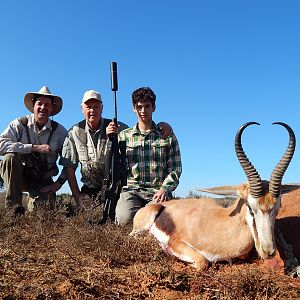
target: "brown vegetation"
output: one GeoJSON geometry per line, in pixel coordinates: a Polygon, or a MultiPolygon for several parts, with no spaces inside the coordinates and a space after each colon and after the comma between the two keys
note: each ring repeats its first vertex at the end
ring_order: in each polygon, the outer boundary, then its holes
{"type": "Polygon", "coordinates": [[[71,218],[66,218],[62,209],[51,211],[39,210],[31,214],[27,213],[22,217],[14,219],[2,209],[0,213],[0,297],[7,300],[18,299],[295,299],[300,298],[300,279],[292,278],[269,269],[259,262],[254,254],[247,264],[237,261],[214,265],[207,272],[199,272],[163,252],[155,241],[150,237],[146,237],[136,240],[128,236],[132,226],[120,227],[110,224],[101,227],[88,224],[86,212],[71,218]]]}

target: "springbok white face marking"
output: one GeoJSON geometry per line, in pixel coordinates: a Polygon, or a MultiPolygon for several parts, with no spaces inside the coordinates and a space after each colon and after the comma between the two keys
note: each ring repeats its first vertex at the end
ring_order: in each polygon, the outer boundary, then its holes
{"type": "Polygon", "coordinates": [[[255,242],[256,248],[258,252],[262,258],[268,258],[273,255],[276,249],[274,234],[275,218],[280,206],[281,198],[274,199],[269,193],[259,199],[256,199],[250,195],[248,196],[247,203],[247,209],[246,220],[254,238],[255,242]]]}

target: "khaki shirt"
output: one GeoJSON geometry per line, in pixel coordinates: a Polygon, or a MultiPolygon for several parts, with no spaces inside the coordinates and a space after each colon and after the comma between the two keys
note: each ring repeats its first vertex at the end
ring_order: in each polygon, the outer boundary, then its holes
{"type": "MultiPolygon", "coordinates": [[[[81,167],[81,182],[89,188],[101,188],[105,174],[104,161],[108,146],[108,140],[106,134],[106,128],[111,120],[102,118],[98,130],[92,132],[85,119],[71,127],[66,138],[63,146],[62,157],[59,162],[62,166],[76,169],[80,162],[81,167]],[[97,139],[95,146],[92,135],[97,134],[97,139]]],[[[122,127],[124,128],[129,127],[122,123],[122,127]]]]}

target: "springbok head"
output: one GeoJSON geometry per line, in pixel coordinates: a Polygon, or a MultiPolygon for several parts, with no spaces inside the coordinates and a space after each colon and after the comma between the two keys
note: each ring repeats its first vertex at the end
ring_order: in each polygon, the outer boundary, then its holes
{"type": "Polygon", "coordinates": [[[247,157],[242,147],[241,138],[243,132],[245,128],[253,124],[260,125],[258,122],[249,122],[240,127],[235,138],[235,151],[241,166],[246,174],[248,181],[247,187],[242,196],[245,200],[247,205],[246,220],[250,228],[255,241],[255,247],[261,257],[265,259],[272,256],[275,252],[276,248],[274,234],[275,218],[281,202],[281,183],[285,172],[294,154],[296,143],[295,135],[292,129],[287,124],[280,122],[272,123],[285,127],[289,134],[289,143],[287,149],[279,162],[274,169],[271,175],[270,182],[261,180],[259,173],[256,170],[247,157]]]}

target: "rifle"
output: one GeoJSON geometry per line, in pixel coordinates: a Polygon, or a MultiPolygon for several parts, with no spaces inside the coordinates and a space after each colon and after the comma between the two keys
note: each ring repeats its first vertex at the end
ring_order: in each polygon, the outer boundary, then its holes
{"type": "MultiPolygon", "coordinates": [[[[104,204],[103,208],[103,212],[102,219],[98,223],[101,225],[106,223],[109,217],[113,222],[115,219],[115,210],[120,193],[123,186],[127,184],[127,171],[126,148],[126,142],[122,141],[118,142],[118,138],[117,134],[113,134],[108,137],[109,139],[105,161],[105,176],[102,194],[102,200],[104,204]]],[[[116,93],[118,89],[117,70],[117,62],[111,62],[110,71],[111,69],[111,89],[114,93],[114,116],[113,120],[114,124],[118,127],[117,115],[117,108],[116,93]]]]}

